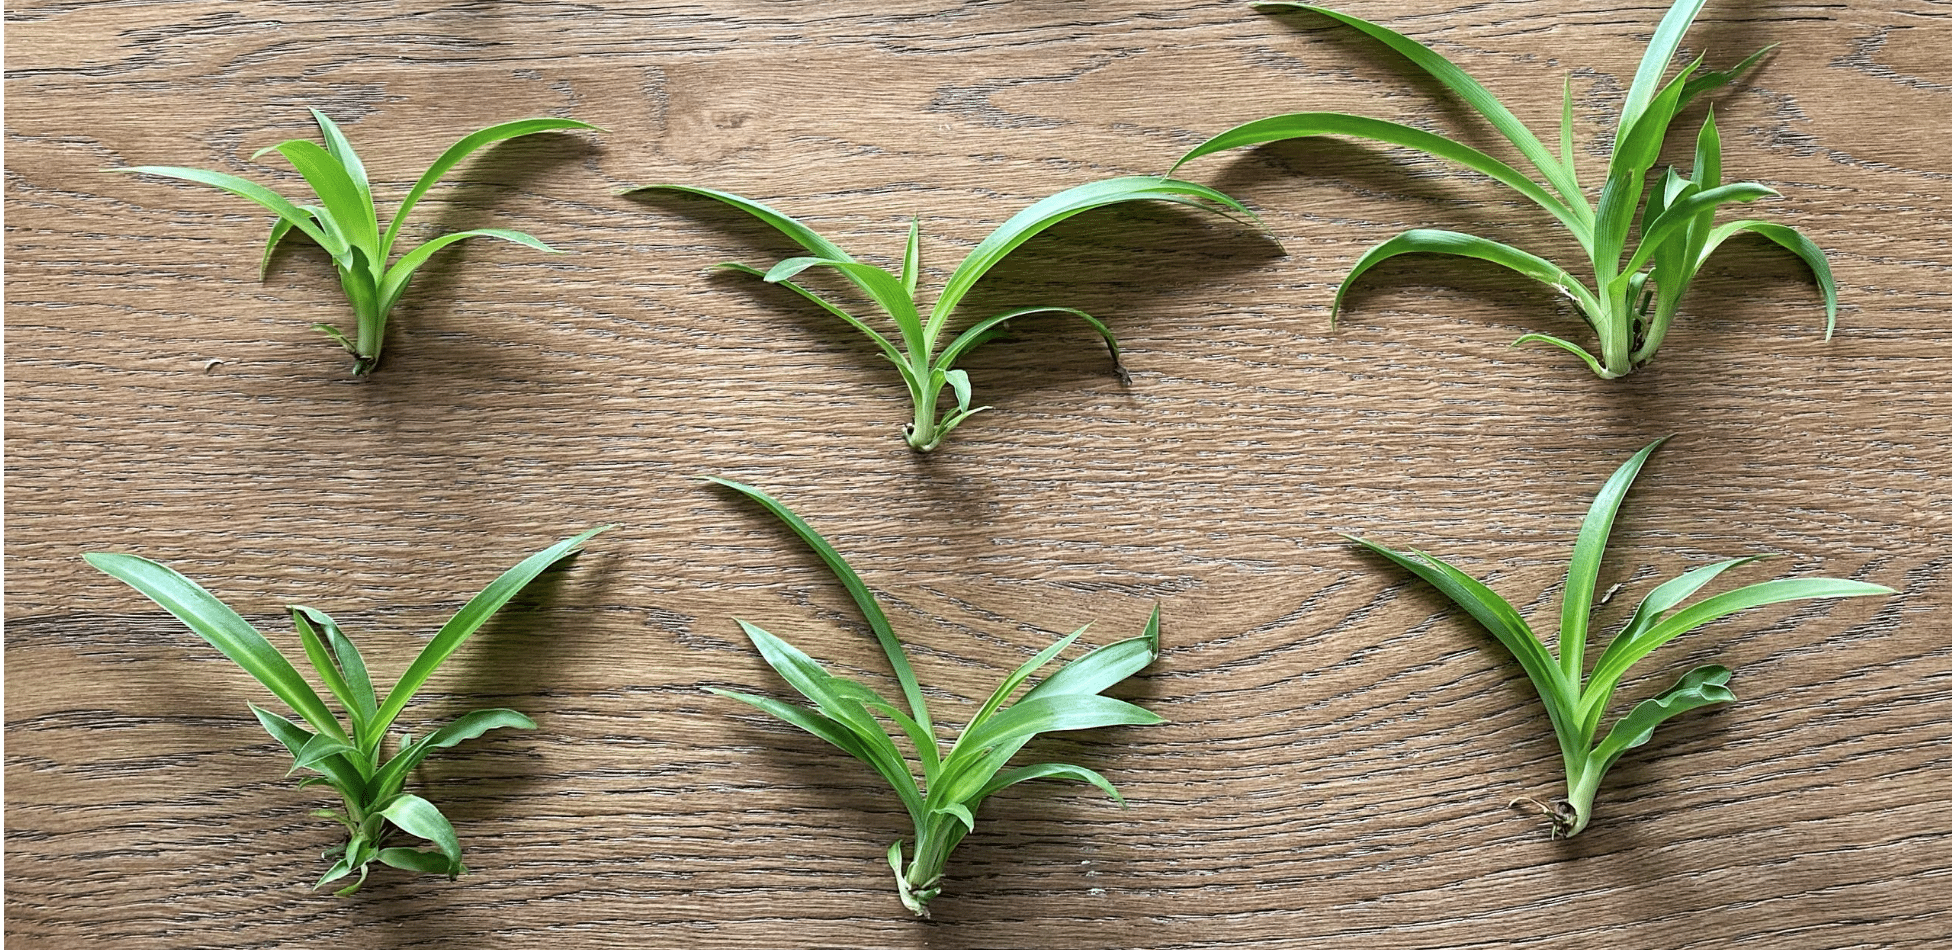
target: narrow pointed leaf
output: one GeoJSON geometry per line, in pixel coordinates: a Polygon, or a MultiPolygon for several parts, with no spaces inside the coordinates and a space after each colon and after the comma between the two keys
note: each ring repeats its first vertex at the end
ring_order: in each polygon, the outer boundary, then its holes
{"type": "Polygon", "coordinates": [[[1068,189],[1029,205],[997,228],[970,252],[950,275],[927,320],[925,338],[932,342],[958,306],[978,281],[1013,251],[1052,226],[1084,212],[1126,202],[1157,199],[1180,199],[1180,203],[1215,211],[1230,210],[1253,219],[1253,213],[1230,196],[1206,186],[1168,178],[1133,176],[1096,181],[1068,189]]]}
{"type": "Polygon", "coordinates": [[[1022,664],[1002,680],[971,720],[969,726],[973,728],[987,720],[1028,678],[1047,665],[1080,637],[1089,628],[1081,628],[1073,633],[1056,641],[1022,664]]]}
{"type": "Polygon", "coordinates": [[[901,644],[875,598],[851,567],[825,539],[801,518],[775,499],[753,487],[717,477],[707,477],[706,480],[735,490],[758,503],[784,523],[810,547],[842,584],[864,617],[892,667],[911,715],[927,732],[932,730],[931,721],[917,681],[901,644]]]}
{"type": "Polygon", "coordinates": [[[1791,251],[1804,261],[1816,279],[1824,297],[1826,313],[1825,340],[1830,339],[1835,329],[1837,309],[1837,290],[1827,259],[1823,251],[1799,231],[1791,227],[1759,220],[1738,220],[1715,229],[1708,238],[1699,256],[1698,266],[1705,263],[1726,239],[1745,232],[1757,234],[1791,251]]]}
{"type": "Polygon", "coordinates": [[[445,150],[411,187],[399,206],[381,241],[381,260],[388,257],[401,228],[413,209],[432,187],[457,165],[478,150],[495,143],[523,136],[554,131],[581,130],[601,131],[597,126],[575,120],[543,117],[517,120],[488,127],[467,135],[445,150]]]}
{"type": "Polygon", "coordinates": [[[326,220],[338,229],[341,237],[350,245],[359,247],[370,261],[380,259],[379,236],[373,224],[374,212],[370,197],[362,192],[342,164],[323,148],[307,140],[291,140],[272,147],[290,162],[317,194],[324,208],[326,220]]]}
{"type": "Polygon", "coordinates": [[[1353,16],[1310,4],[1265,2],[1253,4],[1256,10],[1273,13],[1300,10],[1316,13],[1353,28],[1383,43],[1452,91],[1510,142],[1544,175],[1553,183],[1556,190],[1571,204],[1583,205],[1576,185],[1539,139],[1489,91],[1467,73],[1424,44],[1380,25],[1353,16]]]}
{"type": "Polygon", "coordinates": [[[1430,584],[1473,618],[1518,660],[1555,724],[1573,722],[1573,711],[1565,698],[1575,688],[1568,683],[1547,649],[1509,602],[1460,570],[1429,554],[1399,552],[1367,540],[1344,535],[1348,540],[1382,556],[1430,584]]]}
{"type": "Polygon", "coordinates": [[[1637,69],[1622,110],[1622,118],[1619,127],[1623,136],[1648,111],[1661,85],[1661,79],[1670,65],[1684,35],[1705,4],[1706,0],[1675,0],[1658,25],[1637,69]]]}
{"type": "Polygon", "coordinates": [[[1032,306],[1011,309],[984,319],[964,330],[942,351],[935,364],[944,368],[952,366],[969,351],[995,338],[1010,321],[1024,317],[1046,313],[1070,315],[1086,323],[1105,341],[1110,351],[1114,368],[1123,376],[1118,345],[1112,330],[1096,317],[1076,308],[1049,306],[1032,306]]]}
{"type": "Polygon", "coordinates": [[[377,233],[377,225],[373,219],[373,200],[366,170],[350,143],[336,123],[318,109],[310,109],[311,113],[320,130],[328,154],[343,170],[355,189],[366,209],[367,225],[377,233]]]}
{"type": "Polygon", "coordinates": [[[358,769],[364,762],[357,748],[348,742],[323,735],[313,735],[295,755],[295,762],[286,774],[289,775],[301,769],[311,768],[330,776],[328,771],[320,766],[327,758],[343,758],[348,765],[358,769]]]}
{"type": "Polygon", "coordinates": [[[610,527],[603,526],[575,535],[529,557],[500,576],[473,598],[439,630],[389,692],[374,718],[374,731],[384,731],[440,665],[496,612],[549,567],[577,552],[583,543],[610,527]]]}
{"type": "Polygon", "coordinates": [[[1058,763],[1043,763],[1017,768],[1001,773],[984,786],[976,797],[982,799],[999,790],[1023,782],[1040,779],[1066,779],[1086,782],[1096,787],[1122,806],[1127,805],[1122,796],[1109,780],[1093,770],[1073,765],[1058,763]]]}
{"type": "Polygon", "coordinates": [[[797,257],[781,261],[766,273],[764,278],[768,283],[788,280],[809,268],[828,267],[838,271],[847,277],[873,299],[895,323],[910,354],[925,353],[930,349],[924,338],[922,321],[911,296],[904,288],[900,279],[879,267],[854,261],[816,257],[797,257]]]}
{"type": "Polygon", "coordinates": [[[911,225],[903,258],[901,281],[902,287],[912,300],[917,288],[920,268],[920,245],[919,216],[911,217],[911,225]]]}
{"type": "MultiPolygon", "coordinates": [[[[818,305],[832,315],[837,317],[867,336],[896,367],[907,372],[907,362],[902,353],[881,333],[866,323],[799,284],[790,280],[782,279],[766,281],[790,290],[818,305]]],[[[765,279],[768,272],[743,264],[728,262],[715,265],[716,269],[729,270],[765,279]]]]}
{"type": "Polygon", "coordinates": [[[1776,43],[1758,50],[1733,67],[1727,70],[1700,72],[1687,81],[1680,97],[1679,105],[1683,109],[1693,100],[1701,95],[1729,84],[1758,63],[1768,54],[1778,47],[1776,43]]]}
{"type": "Polygon", "coordinates": [[[387,272],[378,290],[379,304],[381,311],[390,311],[404,293],[418,269],[440,250],[460,241],[476,237],[493,237],[547,253],[559,253],[553,248],[532,236],[519,231],[489,228],[467,230],[443,235],[425,242],[406,254],[387,272]]]}
{"type": "MultiPolygon", "coordinates": [[[[311,741],[318,736],[283,717],[250,703],[249,708],[266,731],[283,746],[296,759],[311,741]]],[[[310,766],[319,772],[324,781],[345,796],[358,797],[367,784],[363,775],[345,758],[327,757],[310,766]]]]}
{"type": "Polygon", "coordinates": [[[1570,353],[1584,361],[1593,372],[1603,378],[1611,378],[1611,374],[1605,368],[1599,359],[1577,344],[1559,337],[1541,333],[1527,333],[1513,341],[1512,345],[1516,347],[1531,343],[1544,343],[1558,348],[1570,353]]]}
{"type": "Polygon", "coordinates": [[[1155,661],[1160,653],[1159,637],[1160,609],[1155,606],[1141,635],[1100,647],[1067,664],[1034,686],[1024,695],[1026,700],[1042,696],[1097,694],[1137,673],[1155,661]]]}
{"type": "Polygon", "coordinates": [[[1645,264],[1663,243],[1685,233],[1686,229],[1696,225],[1698,218],[1705,214],[1711,216],[1716,208],[1726,204],[1752,201],[1762,197],[1779,195],[1775,190],[1753,182],[1740,182],[1708,189],[1686,196],[1667,209],[1642,236],[1640,248],[1623,269],[1623,273],[1632,273],[1645,264]]]}
{"type": "Polygon", "coordinates": [[[1874,584],[1831,578],[1788,578],[1757,583],[1711,597],[1678,611],[1654,625],[1627,647],[1595,666],[1589,681],[1587,698],[1608,695],[1628,668],[1660,646],[1689,631],[1737,612],[1757,607],[1802,600],[1887,595],[1895,592],[1890,588],[1874,584]]]}
{"type": "Polygon", "coordinates": [[[362,655],[333,619],[321,611],[301,606],[291,606],[290,610],[303,613],[319,628],[359,709],[359,714],[369,721],[377,709],[378,700],[362,655]]]}
{"type": "Polygon", "coordinates": [[[319,733],[343,740],[347,735],[318,694],[272,644],[231,609],[194,582],[164,565],[132,555],[96,552],[83,555],[87,563],[125,583],[158,604],[252,676],[296,712],[319,733]]]}
{"type": "Polygon", "coordinates": [[[377,854],[377,859],[384,864],[399,869],[417,873],[432,874],[449,874],[453,865],[448,857],[438,852],[432,852],[403,847],[381,849],[377,854]]]}
{"type": "Polygon", "coordinates": [[[1310,112],[1276,116],[1249,122],[1222,133],[1190,151],[1178,161],[1178,165],[1215,152],[1247,146],[1325,135],[1337,135],[1361,138],[1412,149],[1465,166],[1511,187],[1559,219],[1584,244],[1588,230],[1587,215],[1560,199],[1521,172],[1483,152],[1446,137],[1395,122],[1333,112],[1310,112]]]}
{"type": "Polygon", "coordinates": [[[345,242],[314,219],[312,213],[295,205],[275,192],[247,180],[226,174],[191,168],[158,166],[137,166],[107,170],[116,173],[145,174],[178,179],[208,185],[254,202],[276,214],[283,221],[307,236],[336,258],[345,253],[345,242]]]}
{"type": "Polygon", "coordinates": [[[1331,311],[1339,313],[1349,289],[1366,271],[1391,258],[1410,253],[1429,253],[1473,258],[1490,262],[1546,284],[1570,297],[1589,313],[1600,309],[1591,292],[1563,269],[1535,255],[1486,238],[1452,231],[1431,229],[1413,229],[1373,247],[1360,257],[1338,290],[1331,311]]]}
{"type": "Polygon", "coordinates": [[[1563,596],[1559,646],[1559,659],[1564,680],[1577,684],[1584,670],[1586,638],[1600,566],[1615,518],[1627,492],[1650,456],[1667,440],[1664,436],[1640,450],[1614,472],[1595,497],[1581,526],[1570,561],[1563,596]]]}

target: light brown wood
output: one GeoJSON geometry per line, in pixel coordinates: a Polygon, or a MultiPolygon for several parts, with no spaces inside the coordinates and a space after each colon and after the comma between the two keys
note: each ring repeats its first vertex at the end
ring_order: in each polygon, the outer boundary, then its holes
{"type": "MultiPolygon", "coordinates": [[[[901,445],[902,389],[865,341],[790,296],[705,269],[723,259],[767,265],[793,248],[704,200],[616,198],[619,187],[672,180],[761,198],[886,263],[919,213],[930,280],[1027,201],[1107,175],[1161,173],[1183,149],[1237,122],[1296,109],[1345,109],[1447,129],[1503,155],[1489,132],[1370,43],[1306,17],[1264,18],[1237,4],[1071,3],[352,4],[23,0],[9,6],[7,37],[6,935],[12,947],[1309,947],[1930,948],[1952,934],[1947,636],[1952,389],[1946,386],[1952,23],[1940,3],[1715,0],[1688,42],[1723,65],[1766,43],[1784,44],[1749,84],[1715,101],[1729,172],[1779,189],[1765,208],[1830,251],[1845,305],[1828,343],[1814,284],[1790,256],[1738,241],[1701,277],[1656,364],[1625,381],[1600,381],[1554,350],[1506,348],[1523,331],[1579,332],[1549,293],[1474,263],[1409,258],[1365,278],[1333,330],[1327,303],[1357,253],[1405,226],[1460,226],[1572,260],[1542,215],[1442,163],[1343,141],[1289,145],[1207,159],[1186,171],[1261,208],[1269,233],[1172,209],[1137,207],[1077,218],[1023,250],[971,305],[1064,302],[1106,317],[1127,348],[1128,388],[1084,329],[1045,321],[967,361],[980,400],[994,406],[925,459],[901,445]],[[884,674],[838,586],[759,510],[693,479],[711,473],[766,487],[829,535],[887,600],[950,722],[1050,637],[1091,621],[1093,643],[1130,635],[1162,604],[1167,655],[1126,691],[1172,724],[1056,737],[1045,752],[1100,768],[1126,791],[1129,811],[1078,785],[1026,784],[988,803],[927,923],[902,913],[881,853],[905,828],[898,803],[856,762],[699,689],[720,684],[785,695],[731,622],[745,617],[848,669],[884,674]],[[438,678],[414,720],[500,703],[534,714],[539,731],[485,738],[432,761],[425,782],[457,823],[472,871],[458,885],[386,871],[352,900],[307,891],[334,833],[244,709],[262,693],[171,618],[77,559],[86,549],[138,552],[184,570],[281,638],[285,602],[332,611],[390,675],[465,596],[523,555],[586,525],[621,525],[507,611],[438,678]],[[1561,791],[1556,746],[1513,661],[1430,592],[1348,548],[1338,531],[1452,555],[1549,625],[1566,553],[1592,490],[1634,448],[1673,432],[1628,503],[1602,583],[1627,585],[1601,615],[1616,622],[1658,578],[1721,555],[1781,554],[1752,572],[1856,576],[1902,589],[1893,599],[1757,610],[1673,645],[1626,692],[1645,697],[1691,662],[1726,662],[1742,702],[1675,721],[1613,772],[1586,835],[1556,842],[1506,801],[1561,791]],[[308,323],[350,319],[320,252],[294,247],[261,285],[253,269],[269,217],[212,190],[97,172],[110,166],[180,163],[280,179],[250,152],[308,130],[307,105],[340,119],[388,197],[466,130],[526,114],[574,115],[610,131],[511,142],[468,166],[423,207],[421,227],[521,227],[568,253],[471,243],[431,265],[396,314],[383,369],[364,382],[308,323]]],[[[1360,2],[1343,7],[1439,45],[1543,130],[1571,73],[1587,184],[1660,4],[1360,2]]]]}

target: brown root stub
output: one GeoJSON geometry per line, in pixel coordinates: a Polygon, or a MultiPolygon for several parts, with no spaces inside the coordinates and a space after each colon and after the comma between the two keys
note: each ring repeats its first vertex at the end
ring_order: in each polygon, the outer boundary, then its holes
{"type": "Polygon", "coordinates": [[[1550,827],[1550,838],[1570,837],[1575,833],[1578,826],[1578,814],[1568,799],[1561,798],[1546,802],[1530,797],[1521,797],[1510,802],[1508,807],[1518,810],[1532,812],[1546,818],[1550,827]]]}

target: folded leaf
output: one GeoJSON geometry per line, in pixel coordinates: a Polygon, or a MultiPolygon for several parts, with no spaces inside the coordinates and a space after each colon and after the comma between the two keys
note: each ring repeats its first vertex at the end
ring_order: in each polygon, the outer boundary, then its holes
{"type": "Polygon", "coordinates": [[[1705,665],[1690,671],[1660,696],[1642,702],[1615,724],[1593,753],[1602,776],[1625,751],[1646,744],[1657,726],[1668,719],[1687,711],[1709,705],[1734,701],[1736,696],[1725,687],[1731,675],[1727,668],[1717,665],[1705,665]]]}
{"type": "Polygon", "coordinates": [[[452,826],[438,808],[420,797],[408,794],[397,797],[380,812],[385,818],[403,831],[434,843],[447,862],[444,872],[453,880],[466,870],[461,862],[459,842],[452,826]]]}

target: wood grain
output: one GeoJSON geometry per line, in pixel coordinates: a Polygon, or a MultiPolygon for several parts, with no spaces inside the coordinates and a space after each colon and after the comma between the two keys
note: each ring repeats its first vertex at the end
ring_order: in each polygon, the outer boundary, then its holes
{"type": "MultiPolygon", "coordinates": [[[[1780,189],[1768,209],[1830,249],[1845,304],[1833,341],[1800,265],[1763,244],[1736,243],[1703,274],[1657,363],[1625,381],[1600,382],[1556,352],[1505,347],[1525,330],[1573,330],[1548,294],[1472,264],[1410,259],[1376,270],[1331,330],[1326,305],[1358,252],[1408,225],[1465,226],[1564,258],[1572,248],[1480,178],[1410,155],[1337,141],[1208,158],[1187,172],[1263,209],[1267,232],[1164,208],[1123,208],[1066,223],[1001,269],[973,306],[1058,301],[1108,317],[1127,347],[1129,388],[1082,328],[1042,323],[968,361],[987,412],[926,459],[903,448],[901,387],[864,342],[784,294],[704,270],[722,259],[768,264],[792,248],[703,200],[616,198],[616,189],[660,180],[712,185],[771,202],[884,262],[920,213],[930,279],[1027,201],[1101,176],[1161,172],[1181,150],[1234,123],[1294,109],[1347,109],[1490,139],[1432,88],[1345,31],[1214,2],[511,3],[21,0],[6,15],[6,934],[14,947],[1197,947],[1926,948],[1952,935],[1948,585],[1952,564],[1952,388],[1946,385],[1952,15],[1929,0],[1715,0],[1689,39],[1721,62],[1782,42],[1752,82],[1715,102],[1730,172],[1780,189]],[[1095,643],[1127,636],[1161,603],[1167,655],[1126,691],[1172,723],[1054,738],[1045,751],[1104,770],[1132,800],[1122,811],[1081,786],[1024,785],[990,802],[929,922],[904,919],[880,854],[905,829],[897,802],[860,765],[701,691],[706,684],[783,691],[736,632],[735,614],[870,677],[882,669],[837,586],[761,512],[694,480],[710,473],[764,486],[826,532],[886,598],[948,720],[1050,637],[1090,621],[1095,643]],[[481,704],[523,708],[542,729],[484,739],[429,764],[425,781],[459,826],[472,872],[458,884],[386,874],[348,901],[306,890],[333,835],[243,708],[256,688],[171,619],[77,559],[84,549],[140,552],[186,571],[271,630],[289,601],[332,611],[389,672],[467,595],[521,556],[585,525],[622,525],[517,603],[434,682],[422,720],[481,704]],[[1728,663],[1742,703],[1678,720],[1612,774],[1587,834],[1555,842],[1505,801],[1558,791],[1556,747],[1514,664],[1429,592],[1347,548],[1336,531],[1445,552],[1544,614],[1590,492],[1634,448],[1670,432],[1615,533],[1613,621],[1658,578],[1718,556],[1772,551],[1774,571],[1868,578],[1902,589],[1887,601],[1765,609],[1693,635],[1628,690],[1646,696],[1691,662],[1728,663]],[[434,193],[421,227],[522,227],[570,253],[470,244],[431,265],[396,315],[383,370],[362,383],[309,323],[345,318],[321,254],[296,248],[261,285],[253,269],[266,218],[218,192],[96,172],[159,162],[278,177],[248,154],[306,129],[308,105],[337,117],[392,196],[453,137],[520,114],[574,115],[611,131],[510,142],[434,193]]],[[[1661,4],[1359,2],[1342,8],[1431,41],[1541,125],[1570,73],[1589,169],[1661,4]]]]}

